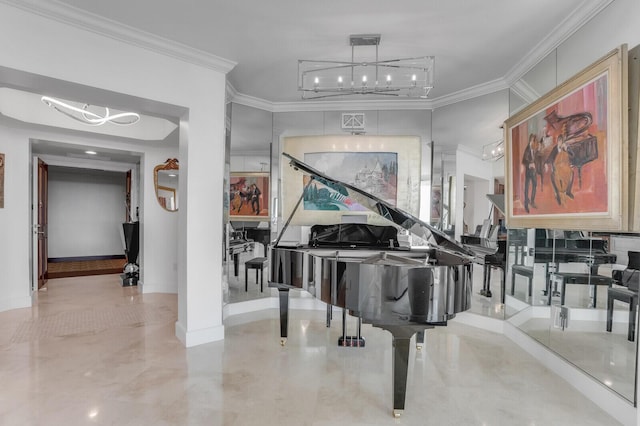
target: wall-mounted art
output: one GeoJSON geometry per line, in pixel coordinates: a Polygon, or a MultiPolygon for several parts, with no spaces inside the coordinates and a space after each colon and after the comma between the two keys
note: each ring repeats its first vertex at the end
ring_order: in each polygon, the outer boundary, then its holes
{"type": "Polygon", "coordinates": [[[4,208],[4,180],[5,160],[5,154],[1,153],[0,154],[0,208],[4,208]]]}
{"type": "Polygon", "coordinates": [[[269,220],[269,201],[270,197],[269,190],[269,173],[255,172],[231,172],[230,177],[229,199],[230,197],[229,209],[230,220],[247,221],[260,221],[269,220]]]}
{"type": "Polygon", "coordinates": [[[506,156],[506,226],[596,230],[626,230],[628,221],[627,192],[627,99],[626,76],[627,57],[626,46],[621,46],[506,121],[505,126],[506,156]]]}
{"type": "MultiPolygon", "coordinates": [[[[321,170],[325,174],[343,182],[350,184],[375,196],[395,206],[397,194],[398,155],[394,152],[316,152],[314,153],[305,153],[303,161],[317,170],[321,170]]],[[[328,188],[318,182],[314,182],[307,190],[304,199],[304,210],[346,210],[353,211],[362,210],[356,205],[348,202],[342,197],[335,197],[328,188]]],[[[304,181],[305,186],[308,181],[304,181]]]]}
{"type": "MultiPolygon", "coordinates": [[[[420,195],[421,145],[419,137],[409,136],[388,136],[336,135],[334,136],[312,136],[284,137],[282,151],[307,164],[330,177],[356,187],[418,217],[420,195]]],[[[318,182],[314,182],[305,192],[302,203],[291,223],[295,225],[306,225],[340,223],[343,215],[372,215],[353,198],[344,196],[318,182]]],[[[291,168],[286,160],[282,162],[283,219],[288,218],[303,193],[306,182],[302,175],[291,168]]]]}
{"type": "Polygon", "coordinates": [[[441,220],[442,200],[442,190],[440,186],[432,186],[431,190],[430,217],[431,223],[437,223],[441,220]]]}

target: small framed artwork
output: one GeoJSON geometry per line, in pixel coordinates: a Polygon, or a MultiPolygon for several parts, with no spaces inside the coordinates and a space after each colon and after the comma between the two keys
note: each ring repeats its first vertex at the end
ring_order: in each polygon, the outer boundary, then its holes
{"type": "Polygon", "coordinates": [[[442,202],[442,190],[440,186],[432,186],[431,191],[430,215],[430,219],[431,223],[437,223],[441,220],[442,202]]]}
{"type": "Polygon", "coordinates": [[[570,79],[506,121],[504,126],[506,146],[506,174],[505,181],[507,226],[512,228],[527,227],[561,229],[602,230],[626,230],[628,226],[628,192],[627,151],[628,147],[627,110],[627,46],[621,46],[570,79]]]}
{"type": "Polygon", "coordinates": [[[257,172],[230,172],[229,205],[229,214],[231,220],[251,221],[268,221],[270,217],[269,208],[270,210],[269,202],[270,198],[269,173],[257,172]]]}

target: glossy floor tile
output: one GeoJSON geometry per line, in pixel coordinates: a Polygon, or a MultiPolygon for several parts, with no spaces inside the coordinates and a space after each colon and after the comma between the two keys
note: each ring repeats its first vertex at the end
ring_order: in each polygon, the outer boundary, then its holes
{"type": "Polygon", "coordinates": [[[139,293],[135,287],[122,288],[117,275],[50,280],[48,290],[39,293],[36,308],[0,312],[0,425],[312,425],[616,425],[613,419],[505,337],[457,323],[428,331],[423,351],[411,350],[405,415],[395,420],[391,415],[391,334],[365,325],[362,330],[367,343],[364,348],[338,348],[339,320],[326,329],[323,312],[291,311],[288,345],[280,346],[277,310],[231,317],[225,325],[226,340],[184,349],[174,335],[177,305],[176,295],[139,293]]]}

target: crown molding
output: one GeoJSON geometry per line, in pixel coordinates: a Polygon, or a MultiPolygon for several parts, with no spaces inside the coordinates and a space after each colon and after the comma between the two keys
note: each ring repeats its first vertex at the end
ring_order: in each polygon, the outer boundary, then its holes
{"type": "Polygon", "coordinates": [[[138,47],[180,60],[189,63],[227,74],[235,67],[237,63],[169,39],[131,27],[59,2],[54,0],[45,1],[37,0],[0,0],[0,2],[49,19],[138,47]]]}
{"type": "Polygon", "coordinates": [[[250,107],[261,109],[272,113],[289,112],[349,111],[394,110],[431,110],[466,100],[493,93],[509,88],[507,81],[502,78],[478,85],[444,96],[432,99],[362,100],[322,101],[313,101],[273,102],[239,93],[229,82],[228,84],[232,89],[227,91],[232,94],[231,101],[235,103],[250,107]]]}
{"type": "Polygon", "coordinates": [[[512,69],[508,71],[504,78],[510,86],[517,81],[535,66],[539,62],[565,41],[590,20],[615,0],[585,0],[576,8],[575,12],[569,15],[559,24],[542,40],[515,65],[512,69]]]}
{"type": "Polygon", "coordinates": [[[509,86],[504,78],[500,78],[474,86],[446,95],[433,99],[433,105],[434,109],[440,108],[449,105],[497,92],[509,88],[509,86]]]}
{"type": "Polygon", "coordinates": [[[520,97],[528,104],[533,102],[542,96],[539,93],[523,79],[519,79],[511,86],[511,90],[520,97]]]}

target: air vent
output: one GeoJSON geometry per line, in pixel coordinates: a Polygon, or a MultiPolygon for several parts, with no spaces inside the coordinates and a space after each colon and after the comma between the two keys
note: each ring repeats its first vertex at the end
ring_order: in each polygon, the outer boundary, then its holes
{"type": "Polygon", "coordinates": [[[341,124],[342,130],[352,132],[361,132],[365,130],[365,113],[342,113],[342,117],[341,124]]]}

